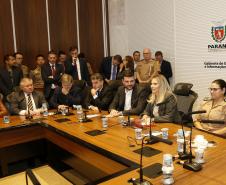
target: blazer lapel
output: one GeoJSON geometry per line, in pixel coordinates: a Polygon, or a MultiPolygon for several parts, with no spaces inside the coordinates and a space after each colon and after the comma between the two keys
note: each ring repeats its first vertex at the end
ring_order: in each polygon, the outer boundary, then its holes
{"type": "Polygon", "coordinates": [[[137,86],[135,85],[132,92],[131,103],[131,108],[132,108],[134,104],[137,100],[138,96],[137,98],[138,94],[137,96],[137,86]]]}

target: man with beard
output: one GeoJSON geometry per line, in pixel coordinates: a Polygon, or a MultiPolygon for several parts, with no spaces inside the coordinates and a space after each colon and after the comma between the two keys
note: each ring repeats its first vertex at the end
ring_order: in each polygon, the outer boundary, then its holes
{"type": "Polygon", "coordinates": [[[124,76],[122,80],[123,86],[119,87],[117,92],[109,108],[110,110],[110,116],[129,115],[139,115],[144,109],[145,108],[148,96],[150,93],[150,87],[143,86],[139,86],[139,85],[135,83],[135,79],[133,74],[132,72],[128,70],[129,71],[125,71],[124,76]]]}

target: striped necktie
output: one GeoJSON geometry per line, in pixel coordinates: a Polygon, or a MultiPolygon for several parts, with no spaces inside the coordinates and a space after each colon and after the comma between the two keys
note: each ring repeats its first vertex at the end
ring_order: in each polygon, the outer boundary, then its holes
{"type": "Polygon", "coordinates": [[[29,94],[27,94],[28,101],[27,105],[28,109],[29,110],[33,111],[33,106],[31,98],[31,95],[29,94]]]}

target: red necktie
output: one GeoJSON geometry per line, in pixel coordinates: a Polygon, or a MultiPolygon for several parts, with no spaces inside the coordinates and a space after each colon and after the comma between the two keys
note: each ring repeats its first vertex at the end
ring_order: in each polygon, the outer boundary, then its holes
{"type": "Polygon", "coordinates": [[[51,65],[52,76],[54,77],[56,72],[54,65],[51,65]]]}

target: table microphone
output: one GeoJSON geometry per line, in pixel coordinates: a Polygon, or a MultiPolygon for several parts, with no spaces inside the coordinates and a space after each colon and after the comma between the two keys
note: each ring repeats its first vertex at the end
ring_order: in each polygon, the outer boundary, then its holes
{"type": "Polygon", "coordinates": [[[178,153],[179,157],[179,159],[183,160],[190,159],[190,156],[192,159],[192,155],[191,153],[187,153],[186,148],[186,140],[185,136],[184,125],[183,118],[189,116],[189,115],[198,114],[206,113],[206,110],[199,110],[201,111],[196,111],[190,112],[186,114],[183,114],[182,117],[181,127],[182,129],[184,142],[183,147],[183,152],[178,153]]]}
{"type": "Polygon", "coordinates": [[[29,120],[33,119],[33,116],[31,114],[29,108],[28,110],[28,115],[27,113],[25,117],[28,121],[29,120]]]}

